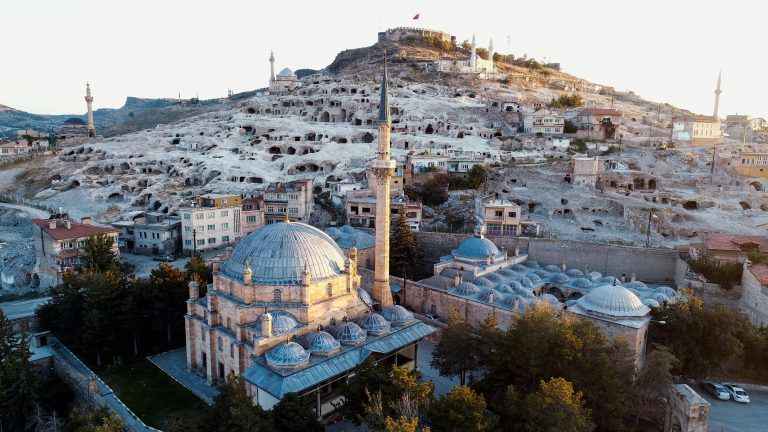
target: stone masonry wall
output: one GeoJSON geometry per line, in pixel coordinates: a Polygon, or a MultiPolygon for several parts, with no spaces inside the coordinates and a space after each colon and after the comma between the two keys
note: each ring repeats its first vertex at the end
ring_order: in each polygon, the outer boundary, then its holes
{"type": "MultiPolygon", "coordinates": [[[[587,242],[519,237],[498,237],[488,236],[497,246],[511,250],[518,247],[522,253],[527,253],[530,260],[535,260],[544,265],[552,264],[559,265],[564,262],[571,267],[617,276],[624,274],[628,277],[635,275],[637,279],[645,282],[674,284],[675,276],[680,270],[677,263],[678,253],[670,249],[649,248],[622,246],[587,242]]],[[[417,232],[416,236],[425,252],[425,258],[434,263],[442,256],[448,255],[463,239],[467,238],[468,234],[461,234],[426,232],[417,232]]]]}

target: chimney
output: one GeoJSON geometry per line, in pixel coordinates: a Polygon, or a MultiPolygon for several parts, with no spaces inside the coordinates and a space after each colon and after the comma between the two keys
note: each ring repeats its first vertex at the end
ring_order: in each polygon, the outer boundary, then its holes
{"type": "Polygon", "coordinates": [[[90,216],[86,216],[86,217],[81,218],[81,223],[85,225],[92,225],[92,219],[90,216]]]}
{"type": "Polygon", "coordinates": [[[71,229],[71,223],[70,219],[66,218],[68,219],[65,219],[65,226],[67,230],[71,229]]]}
{"type": "Polygon", "coordinates": [[[199,285],[197,281],[193,280],[191,281],[190,281],[188,285],[189,289],[189,295],[190,300],[197,300],[199,297],[199,285]]]}
{"type": "Polygon", "coordinates": [[[57,228],[57,223],[55,219],[50,219],[48,222],[49,226],[50,227],[48,228],[52,230],[57,228]]]}

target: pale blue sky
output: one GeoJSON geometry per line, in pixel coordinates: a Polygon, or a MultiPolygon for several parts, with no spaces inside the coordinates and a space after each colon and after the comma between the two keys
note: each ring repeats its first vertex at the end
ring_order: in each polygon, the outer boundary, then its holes
{"type": "Polygon", "coordinates": [[[498,52],[508,52],[507,36],[511,37],[511,52],[561,62],[565,71],[590,80],[632,90],[646,98],[670,103],[708,115],[712,112],[714,87],[718,69],[723,69],[722,115],[736,112],[768,117],[766,83],[768,2],[735,0],[726,1],[688,0],[603,1],[597,0],[535,2],[513,0],[460,2],[440,0],[378,1],[257,1],[133,0],[129,2],[77,0],[0,0],[0,25],[2,29],[0,80],[0,104],[37,113],[82,113],[85,81],[92,81],[96,107],[121,107],[126,96],[153,97],[199,96],[205,98],[225,96],[228,87],[238,92],[267,85],[269,49],[275,49],[277,66],[321,68],[328,65],[340,50],[374,44],[377,31],[387,27],[414,24],[448,31],[464,41],[476,33],[481,46],[492,36],[498,52]],[[410,21],[415,13],[421,13],[421,21],[410,21]]]}

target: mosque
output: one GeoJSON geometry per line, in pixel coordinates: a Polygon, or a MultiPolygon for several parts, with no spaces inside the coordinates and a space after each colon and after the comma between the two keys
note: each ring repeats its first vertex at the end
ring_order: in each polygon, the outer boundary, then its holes
{"type": "Polygon", "coordinates": [[[269,90],[270,94],[284,94],[288,93],[299,86],[300,82],[294,72],[289,68],[284,68],[275,76],[275,61],[274,52],[270,52],[269,63],[270,61],[270,73],[269,90]]]}
{"type": "MultiPolygon", "coordinates": [[[[213,281],[204,296],[197,282],[190,282],[185,320],[187,368],[205,378],[209,385],[221,384],[231,374],[242,378],[254,403],[269,410],[290,392],[315,399],[318,418],[331,412],[339,402],[338,385],[358,367],[368,360],[414,368],[418,363],[418,342],[436,329],[418,320],[405,308],[392,302],[388,270],[389,240],[389,217],[380,217],[373,246],[370,239],[348,239],[346,254],[332,237],[312,226],[287,220],[267,225],[240,240],[227,260],[214,265],[213,281]],[[354,244],[364,244],[375,247],[376,274],[371,295],[361,287],[362,279],[358,271],[358,251],[354,244]]],[[[391,124],[387,94],[386,64],[381,89],[378,154],[372,165],[379,185],[377,214],[390,214],[389,186],[395,163],[390,156],[390,134],[391,124]]],[[[340,240],[345,233],[335,232],[340,240]]]]}

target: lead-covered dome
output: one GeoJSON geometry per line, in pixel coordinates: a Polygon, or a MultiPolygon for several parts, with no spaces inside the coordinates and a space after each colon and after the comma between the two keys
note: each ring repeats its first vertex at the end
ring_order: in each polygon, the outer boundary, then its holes
{"type": "Polygon", "coordinates": [[[221,269],[222,273],[239,281],[243,281],[243,272],[247,261],[250,266],[253,284],[261,285],[283,285],[300,284],[305,268],[312,280],[320,280],[340,275],[345,267],[346,259],[343,252],[331,237],[314,227],[302,223],[282,222],[267,225],[243,238],[237,244],[229,260],[223,263],[221,269]]]}
{"type": "Polygon", "coordinates": [[[273,368],[281,369],[282,368],[296,368],[307,364],[309,359],[310,355],[300,344],[291,341],[280,344],[266,353],[265,357],[268,365],[273,368]]]}
{"type": "Polygon", "coordinates": [[[295,76],[294,72],[289,68],[285,67],[287,68],[283,68],[278,74],[279,77],[291,77],[295,76]]]}
{"type": "Polygon", "coordinates": [[[329,355],[341,349],[340,343],[329,333],[324,331],[317,331],[319,332],[310,333],[306,338],[306,343],[308,351],[313,354],[325,355],[329,355]]]}
{"type": "Polygon", "coordinates": [[[414,319],[413,314],[402,306],[398,305],[395,305],[390,307],[383,310],[382,314],[392,325],[397,326],[401,326],[414,319]]]}
{"type": "Polygon", "coordinates": [[[390,328],[390,323],[381,315],[377,313],[371,313],[362,320],[361,325],[367,332],[373,335],[380,335],[389,332],[390,328]]]}
{"type": "Polygon", "coordinates": [[[459,244],[458,248],[452,251],[452,255],[457,259],[474,260],[485,260],[489,258],[499,258],[503,256],[503,254],[493,242],[481,236],[473,236],[464,240],[459,244]]]}
{"type": "Polygon", "coordinates": [[[641,318],[646,316],[651,310],[640,299],[637,295],[620,285],[604,285],[594,289],[578,300],[577,304],[584,310],[599,315],[618,318],[641,318]]]}
{"type": "Polygon", "coordinates": [[[354,322],[348,321],[337,328],[336,335],[340,343],[344,345],[359,345],[365,342],[366,338],[366,332],[354,322]]]}

